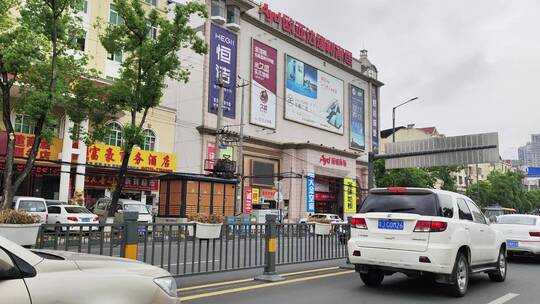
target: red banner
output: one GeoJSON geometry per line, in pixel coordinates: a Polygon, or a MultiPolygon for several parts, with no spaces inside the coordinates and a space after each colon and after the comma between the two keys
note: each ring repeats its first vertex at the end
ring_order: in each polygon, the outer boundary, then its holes
{"type": "Polygon", "coordinates": [[[247,187],[246,189],[245,187],[245,205],[244,212],[247,213],[252,213],[252,204],[253,206],[252,197],[252,189],[251,187],[247,187]]]}
{"type": "Polygon", "coordinates": [[[323,192],[315,192],[315,200],[318,201],[335,201],[337,200],[337,196],[335,193],[323,192]]]}

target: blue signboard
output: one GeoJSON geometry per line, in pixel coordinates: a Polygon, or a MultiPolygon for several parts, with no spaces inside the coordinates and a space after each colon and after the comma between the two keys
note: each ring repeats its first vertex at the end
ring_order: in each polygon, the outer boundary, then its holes
{"type": "Polygon", "coordinates": [[[364,150],[365,146],[365,132],[364,117],[365,111],[364,90],[352,85],[350,87],[350,105],[351,109],[350,114],[350,148],[355,149],[364,150]]]}
{"type": "Polygon", "coordinates": [[[307,185],[306,190],[307,188],[307,213],[311,213],[315,212],[315,179],[313,175],[307,175],[306,177],[307,185]]]}
{"type": "Polygon", "coordinates": [[[528,167],[527,170],[527,176],[530,177],[540,177],[540,167],[528,167]]]}
{"type": "Polygon", "coordinates": [[[217,114],[219,99],[219,75],[221,74],[224,86],[223,112],[224,116],[233,119],[235,118],[236,98],[236,83],[237,73],[236,69],[237,57],[237,38],[236,34],[230,32],[212,23],[211,27],[210,52],[209,81],[209,101],[208,112],[217,114]]]}
{"type": "Polygon", "coordinates": [[[372,85],[371,93],[372,101],[372,151],[376,153],[378,152],[379,148],[379,128],[378,123],[379,125],[378,114],[378,96],[377,87],[374,85],[372,85]]]}

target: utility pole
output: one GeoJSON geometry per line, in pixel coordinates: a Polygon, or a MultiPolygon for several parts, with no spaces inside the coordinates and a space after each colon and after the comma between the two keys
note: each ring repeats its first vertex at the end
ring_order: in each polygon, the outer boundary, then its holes
{"type": "Polygon", "coordinates": [[[237,170],[240,177],[240,182],[236,188],[236,192],[237,202],[239,201],[241,205],[239,209],[235,210],[243,210],[243,184],[244,180],[243,178],[244,174],[243,165],[243,150],[244,128],[244,110],[245,98],[244,89],[249,83],[239,76],[238,77],[242,79],[242,85],[236,86],[242,89],[241,101],[240,116],[239,145],[237,163],[237,170]]]}
{"type": "Polygon", "coordinates": [[[223,80],[222,73],[220,70],[218,77],[219,94],[218,101],[217,119],[216,136],[216,151],[218,154],[218,159],[219,157],[219,151],[221,144],[221,137],[220,133],[222,128],[223,120],[223,114],[224,92],[224,85],[223,80]]]}

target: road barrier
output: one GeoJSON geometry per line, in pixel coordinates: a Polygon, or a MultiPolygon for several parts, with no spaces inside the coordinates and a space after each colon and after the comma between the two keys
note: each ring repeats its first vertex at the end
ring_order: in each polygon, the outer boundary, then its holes
{"type": "Polygon", "coordinates": [[[315,235],[315,223],[299,224],[277,223],[272,218],[265,224],[242,222],[235,222],[223,224],[217,238],[209,239],[197,238],[197,223],[171,224],[152,224],[130,221],[120,224],[45,224],[41,226],[36,245],[37,249],[52,249],[117,257],[132,258],[165,269],[175,276],[181,276],[246,269],[263,268],[265,275],[275,273],[275,266],[281,265],[347,258],[347,241],[349,233],[349,224],[333,224],[333,231],[328,235],[315,235]]]}

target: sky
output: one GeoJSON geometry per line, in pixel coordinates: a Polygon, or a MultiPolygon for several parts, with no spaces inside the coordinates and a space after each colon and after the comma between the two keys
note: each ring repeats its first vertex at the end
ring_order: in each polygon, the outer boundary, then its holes
{"type": "Polygon", "coordinates": [[[361,49],[367,49],[370,61],[377,66],[379,72],[378,79],[385,84],[381,91],[381,129],[392,128],[392,107],[413,97],[418,97],[418,100],[396,110],[396,126],[414,124],[418,127],[436,126],[440,133],[450,136],[490,132],[499,132],[500,154],[505,158],[517,159],[517,148],[529,141],[531,133],[540,133],[540,100],[536,91],[540,86],[540,0],[458,0],[448,1],[426,0],[336,0],[331,1],[313,0],[266,0],[272,10],[285,13],[352,52],[357,59],[361,49]]]}

